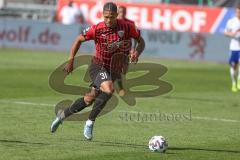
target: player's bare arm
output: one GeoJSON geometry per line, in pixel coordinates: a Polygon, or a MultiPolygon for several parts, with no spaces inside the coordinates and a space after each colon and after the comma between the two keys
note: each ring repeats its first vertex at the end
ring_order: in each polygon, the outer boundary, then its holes
{"type": "Polygon", "coordinates": [[[71,48],[69,57],[68,61],[69,60],[67,64],[64,69],[64,71],[68,74],[72,72],[73,70],[74,58],[79,49],[81,45],[81,43],[85,41],[85,39],[83,35],[79,35],[74,42],[71,48]]]}
{"type": "Polygon", "coordinates": [[[145,47],[145,43],[144,39],[140,36],[138,39],[134,39],[137,41],[137,45],[136,49],[131,51],[130,56],[130,61],[133,62],[137,62],[138,60],[138,58],[143,51],[145,47]]]}
{"type": "Polygon", "coordinates": [[[240,40],[240,36],[239,33],[238,35],[239,31],[234,32],[226,31],[224,33],[225,37],[226,36],[230,38],[231,38],[235,39],[239,41],[240,40]]]}
{"type": "Polygon", "coordinates": [[[224,35],[228,37],[233,38],[236,36],[236,33],[226,31],[225,30],[224,35]]]}

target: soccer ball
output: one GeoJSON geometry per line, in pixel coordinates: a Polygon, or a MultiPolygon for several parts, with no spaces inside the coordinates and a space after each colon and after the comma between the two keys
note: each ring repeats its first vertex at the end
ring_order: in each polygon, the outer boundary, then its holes
{"type": "Polygon", "coordinates": [[[164,153],[167,149],[168,148],[168,144],[166,140],[163,136],[153,136],[149,141],[149,149],[153,152],[160,152],[164,153]]]}

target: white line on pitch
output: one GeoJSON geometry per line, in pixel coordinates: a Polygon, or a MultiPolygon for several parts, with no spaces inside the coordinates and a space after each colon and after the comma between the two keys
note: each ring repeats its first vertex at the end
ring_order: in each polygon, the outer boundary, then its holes
{"type": "MultiPolygon", "coordinates": [[[[56,105],[54,104],[41,103],[37,103],[22,101],[12,101],[0,100],[0,103],[10,103],[14,104],[27,105],[44,106],[50,106],[52,107],[56,105]]],[[[214,121],[230,122],[235,123],[239,123],[240,121],[238,120],[227,119],[219,118],[202,117],[199,116],[192,116],[193,119],[205,120],[214,121]]],[[[140,113],[140,112],[132,111],[122,110],[117,112],[121,112],[136,113],[134,114],[140,113]]],[[[145,113],[143,112],[141,112],[141,113],[145,113]]]]}
{"type": "Polygon", "coordinates": [[[216,121],[229,122],[234,122],[234,123],[238,122],[236,123],[240,122],[240,121],[236,120],[226,119],[219,118],[221,119],[217,118],[213,118],[205,117],[197,117],[193,116],[192,118],[194,119],[207,120],[216,121]]]}
{"type": "Polygon", "coordinates": [[[44,106],[56,106],[53,104],[39,103],[28,102],[24,101],[10,101],[0,100],[0,103],[9,103],[16,104],[25,105],[29,105],[44,106]]]}

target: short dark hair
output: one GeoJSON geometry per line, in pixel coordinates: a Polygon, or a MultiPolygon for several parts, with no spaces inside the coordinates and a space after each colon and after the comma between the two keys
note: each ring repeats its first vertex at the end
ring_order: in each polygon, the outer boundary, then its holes
{"type": "Polygon", "coordinates": [[[107,2],[109,3],[104,4],[103,9],[103,11],[107,11],[116,12],[117,14],[117,5],[116,4],[112,2],[107,2]]]}
{"type": "Polygon", "coordinates": [[[237,9],[240,9],[240,2],[237,6],[237,9]]]}

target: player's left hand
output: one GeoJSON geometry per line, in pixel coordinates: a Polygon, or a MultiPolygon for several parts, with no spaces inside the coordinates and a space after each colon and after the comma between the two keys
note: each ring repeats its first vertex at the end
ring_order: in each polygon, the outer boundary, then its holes
{"type": "Polygon", "coordinates": [[[137,50],[135,49],[131,49],[130,54],[130,63],[135,63],[135,65],[138,61],[139,54],[137,50]]]}

